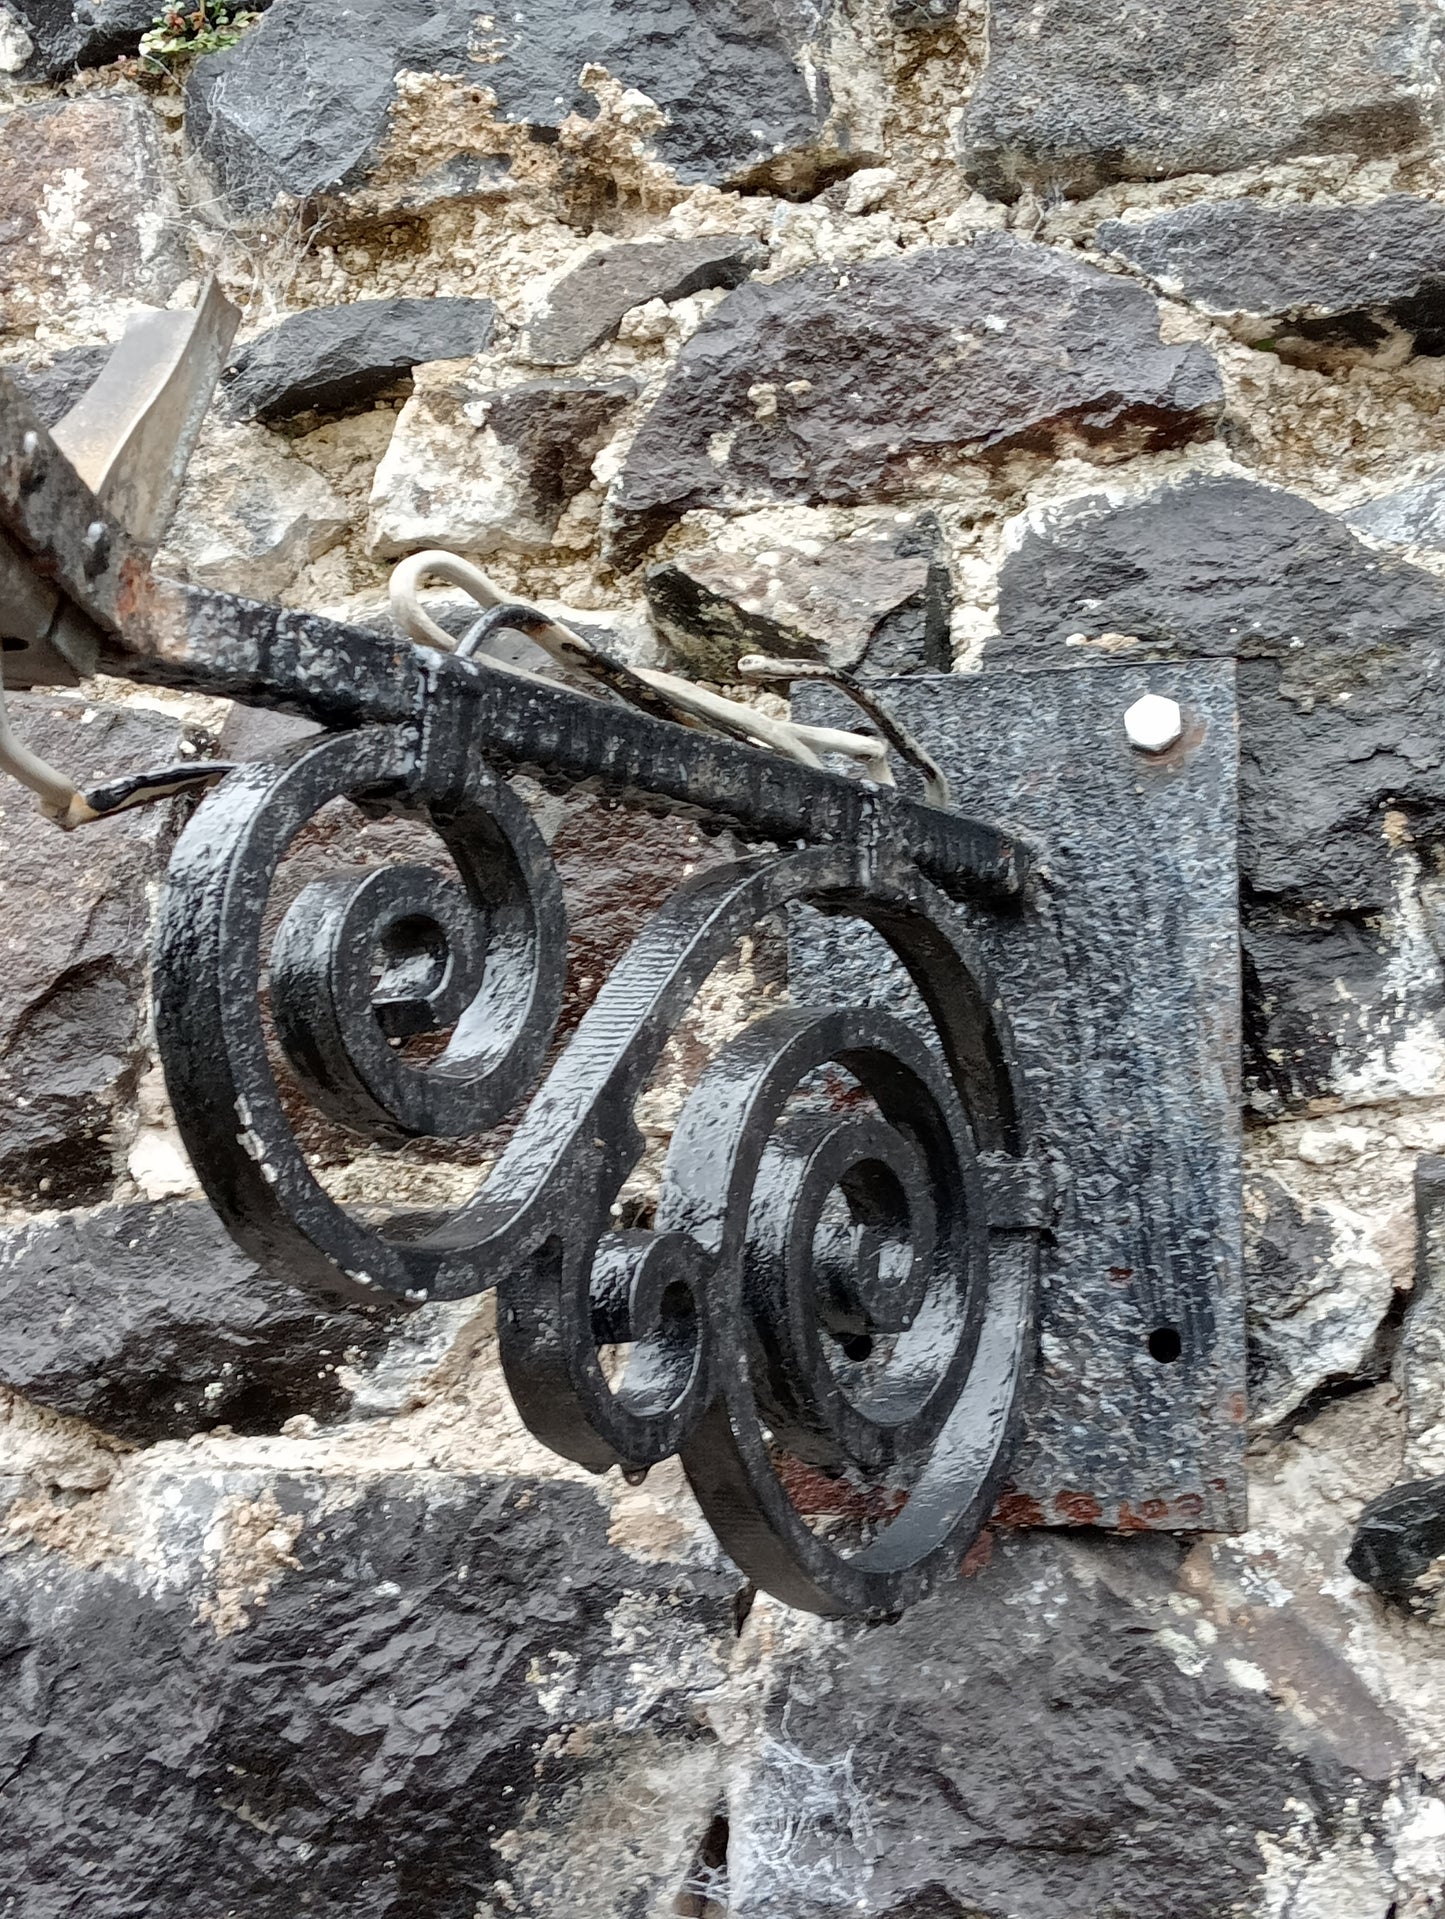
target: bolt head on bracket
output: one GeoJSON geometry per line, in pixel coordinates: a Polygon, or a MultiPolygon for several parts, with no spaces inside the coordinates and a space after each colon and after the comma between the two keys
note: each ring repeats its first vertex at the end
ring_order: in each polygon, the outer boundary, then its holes
{"type": "Polygon", "coordinates": [[[1139,751],[1151,754],[1163,753],[1180,739],[1183,729],[1181,708],[1175,700],[1150,693],[1142,696],[1129,706],[1124,716],[1126,734],[1131,744],[1139,751]]]}

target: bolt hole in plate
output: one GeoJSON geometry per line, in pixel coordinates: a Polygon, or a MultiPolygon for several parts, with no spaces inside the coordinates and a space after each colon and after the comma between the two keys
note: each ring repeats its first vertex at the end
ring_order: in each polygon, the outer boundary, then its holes
{"type": "Polygon", "coordinates": [[[1162,1364],[1170,1364],[1178,1361],[1182,1354],[1183,1346],[1179,1331],[1171,1326],[1161,1326],[1152,1330],[1148,1336],[1147,1345],[1151,1358],[1162,1364]]]}
{"type": "MultiPolygon", "coordinates": [[[[1022,909],[959,908],[992,967],[1061,1192],[1055,1238],[1044,1250],[1038,1360],[1028,1389],[1023,1433],[999,1516],[1016,1522],[1232,1529],[1244,1523],[1243,1453],[1245,1400],[1241,1234],[1241,1136],[1236,713],[1231,662],[894,677],[876,689],[945,769],[960,812],[1017,826],[1034,843],[1043,872],[1022,909]],[[1189,716],[1188,744],[1140,781],[1140,754],[1121,718],[1147,696],[1189,716]]],[[[908,980],[869,928],[799,910],[793,920],[790,992],[799,1003],[870,999],[931,1034],[908,980]]],[[[793,715],[814,723],[853,723],[832,688],[795,686],[793,715]]]]}

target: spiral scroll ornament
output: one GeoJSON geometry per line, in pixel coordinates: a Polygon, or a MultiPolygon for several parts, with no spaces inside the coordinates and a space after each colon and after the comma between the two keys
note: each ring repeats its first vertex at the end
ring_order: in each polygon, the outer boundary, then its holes
{"type": "Polygon", "coordinates": [[[157,955],[157,1032],[177,1118],[203,1184],[235,1239],[263,1267],[333,1294],[410,1301],[467,1297],[496,1286],[503,1369],[521,1414],[538,1438],[591,1469],[643,1469],[677,1453],[714,1531],[748,1576],[789,1603],[820,1612],[888,1614],[913,1601],[964,1551],[989,1511],[1007,1466],[1032,1342],[1039,1216],[1017,1203],[1032,1143],[1003,1013],[958,915],[902,853],[835,843],[755,854],[696,876],[673,894],[624,956],[545,1077],[561,1005],[566,929],[560,886],[545,845],[517,795],[482,763],[399,727],[373,727],[309,742],[284,762],[241,768],[203,802],[174,856],[157,955]],[[868,920],[903,964],[927,1013],[927,1034],[875,1006],[793,1006],[754,1022],[718,1051],[689,1094],[668,1152],[654,1225],[620,1231],[614,1203],[644,1150],[633,1110],[671,1037],[714,968],[760,921],[798,902],[868,920]],[[267,1047],[263,979],[279,1044],[308,1099],[332,1119],[371,1139],[476,1136],[521,1109],[508,1144],[473,1198],[433,1231],[408,1239],[355,1217],[322,1190],[291,1128],[267,1047]],[[293,901],[266,949],[267,901],[284,854],[308,819],[337,797],[428,820],[449,850],[457,878],[406,865],[313,882],[293,901]],[[433,1056],[421,1064],[395,1043],[419,1032],[437,1036],[433,1056]]]}

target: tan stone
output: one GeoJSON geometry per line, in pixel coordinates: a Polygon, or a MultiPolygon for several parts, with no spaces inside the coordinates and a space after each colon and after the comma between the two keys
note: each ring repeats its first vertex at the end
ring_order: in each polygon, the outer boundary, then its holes
{"type": "Polygon", "coordinates": [[[0,118],[0,319],[13,331],[89,318],[102,333],[105,310],[118,302],[164,304],[188,274],[181,215],[155,119],[144,102],[113,94],[27,106],[0,118]]]}

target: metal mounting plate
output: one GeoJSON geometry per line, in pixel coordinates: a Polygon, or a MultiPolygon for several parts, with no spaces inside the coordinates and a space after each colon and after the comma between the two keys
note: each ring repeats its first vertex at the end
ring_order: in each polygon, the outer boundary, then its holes
{"type": "MultiPolygon", "coordinates": [[[[1003,1523],[1230,1531],[1244,1526],[1244,1309],[1241,1242],[1240,996],[1236,843],[1238,742],[1232,664],[1091,667],[1020,675],[902,677],[878,683],[878,691],[945,768],[960,811],[1005,822],[1035,842],[1040,870],[1022,907],[958,906],[990,960],[1060,1182],[1056,1238],[1045,1254],[1039,1363],[1029,1393],[1024,1439],[995,1519],[1003,1523]],[[1129,745],[1123,714],[1145,692],[1178,700],[1185,722],[1179,743],[1154,756],[1129,745]]],[[[841,996],[872,999],[927,1028],[906,977],[869,928],[801,913],[794,926],[791,997],[804,1005],[841,996]]],[[[793,711],[808,722],[847,723],[849,708],[829,687],[797,687],[793,711]]]]}

